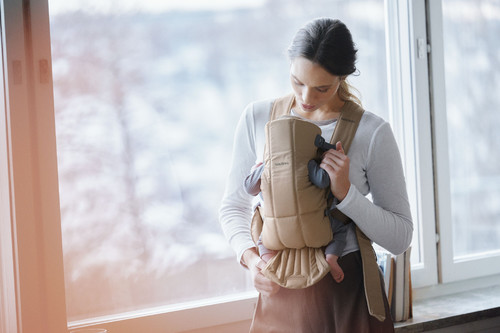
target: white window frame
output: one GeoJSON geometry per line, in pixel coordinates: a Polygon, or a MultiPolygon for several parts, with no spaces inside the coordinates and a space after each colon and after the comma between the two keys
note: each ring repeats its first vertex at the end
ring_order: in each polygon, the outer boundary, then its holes
{"type": "MultiPolygon", "coordinates": [[[[0,0],[1,8],[2,52],[2,73],[5,96],[0,123],[0,233],[0,291],[0,332],[67,332],[67,326],[59,203],[54,112],[52,84],[48,0],[32,0],[16,1],[0,0]]],[[[399,143],[406,153],[416,148],[416,155],[405,160],[405,168],[412,182],[416,183],[418,208],[415,213],[415,223],[421,223],[423,258],[423,264],[413,267],[413,287],[435,291],[438,286],[448,283],[442,290],[450,289],[450,282],[476,277],[478,282],[493,281],[488,274],[499,274],[499,256],[457,262],[452,259],[450,196],[449,189],[446,120],[442,112],[434,110],[445,110],[441,8],[440,1],[408,0],[386,0],[386,7],[389,14],[387,39],[391,46],[389,57],[390,86],[402,93],[390,97],[392,123],[402,130],[395,133],[399,143]],[[419,57],[420,46],[427,48],[427,34],[432,44],[431,70],[429,74],[427,55],[419,57]],[[436,215],[439,219],[440,241],[440,257],[436,253],[436,215]],[[438,209],[434,208],[434,188],[437,188],[438,209]],[[431,121],[438,130],[431,131],[431,121]],[[426,32],[426,19],[431,30],[426,32]],[[433,157],[436,163],[433,175],[433,157]]],[[[256,301],[256,292],[140,311],[70,323],[69,327],[99,326],[123,333],[142,331],[184,331],[250,321],[256,301]]]]}
{"type": "MultiPolygon", "coordinates": [[[[4,27],[0,26],[0,31],[2,31],[0,38],[2,42],[2,48],[0,74],[0,93],[0,109],[1,113],[0,120],[0,220],[0,333],[17,332],[16,298],[15,289],[14,259],[12,250],[13,246],[11,217],[10,206],[11,208],[9,166],[8,159],[3,157],[8,155],[8,151],[6,119],[6,105],[7,99],[5,98],[4,75],[3,61],[4,57],[3,46],[4,35],[3,33],[4,27]]],[[[4,13],[3,5],[0,9],[0,14],[4,13]]],[[[2,14],[0,22],[4,21],[2,14]]]]}
{"type": "Polygon", "coordinates": [[[433,135],[435,143],[434,152],[436,179],[437,202],[439,203],[438,215],[439,239],[439,256],[441,264],[440,282],[446,283],[482,277],[496,274],[500,274],[500,251],[485,254],[473,255],[465,257],[455,257],[453,253],[453,225],[451,209],[450,171],[448,148],[446,101],[444,61],[442,1],[428,1],[430,36],[432,47],[432,55],[431,59],[432,73],[431,77],[432,81],[433,106],[432,104],[434,127],[433,135]]]}
{"type": "Polygon", "coordinates": [[[412,282],[414,288],[432,285],[437,283],[437,261],[433,185],[432,147],[430,119],[430,105],[428,87],[429,79],[428,75],[425,1],[421,0],[415,1],[386,0],[386,23],[388,67],[389,71],[388,78],[389,102],[391,119],[391,123],[402,154],[410,202],[416,202],[418,207],[412,207],[412,215],[414,224],[419,225],[420,239],[414,239],[413,243],[418,242],[422,254],[421,263],[412,263],[412,282]]]}
{"type": "Polygon", "coordinates": [[[55,144],[55,130],[50,69],[46,65],[50,65],[50,44],[47,1],[1,1],[3,83],[5,103],[0,123],[2,163],[0,169],[2,199],[6,199],[2,204],[1,226],[2,236],[2,290],[9,290],[2,298],[2,305],[6,304],[7,308],[2,310],[2,319],[6,319],[6,323],[1,325],[3,332],[66,332],[66,315],[57,177],[57,164],[55,144]]]}

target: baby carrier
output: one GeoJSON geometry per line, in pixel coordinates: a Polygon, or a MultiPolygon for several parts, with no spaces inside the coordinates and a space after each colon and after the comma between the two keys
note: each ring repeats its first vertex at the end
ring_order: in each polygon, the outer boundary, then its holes
{"type": "Polygon", "coordinates": [[[265,247],[272,250],[282,250],[286,248],[299,249],[305,247],[319,248],[328,244],[333,239],[328,216],[324,214],[327,203],[325,199],[325,190],[313,185],[309,179],[308,162],[313,159],[317,158],[317,150],[315,146],[315,137],[321,134],[321,129],[313,123],[297,117],[283,116],[266,124],[266,142],[264,162],[265,167],[261,179],[261,189],[265,204],[263,213],[264,221],[262,233],[262,241],[265,247]]]}
{"type": "MultiPolygon", "coordinates": [[[[265,247],[279,252],[267,264],[262,273],[271,280],[286,288],[306,288],[321,280],[330,271],[323,249],[333,237],[328,218],[325,213],[329,188],[321,189],[315,186],[308,180],[307,162],[311,159],[317,157],[314,142],[316,135],[321,133],[320,128],[310,122],[289,115],[294,99],[293,94],[278,99],[274,102],[269,122],[266,126],[266,146],[264,152],[264,171],[261,178],[261,188],[265,203],[264,208],[258,206],[252,220],[252,236],[255,243],[260,237],[265,247]]],[[[385,316],[379,272],[371,242],[356,226],[356,233],[362,258],[365,292],[370,314],[380,320],[384,320],[385,316]]],[[[363,113],[363,109],[353,102],[346,102],[332,136],[331,143],[342,142],[343,149],[347,153],[363,113]]],[[[340,211],[336,209],[330,213],[337,219],[347,224],[352,221],[340,211]]]]}

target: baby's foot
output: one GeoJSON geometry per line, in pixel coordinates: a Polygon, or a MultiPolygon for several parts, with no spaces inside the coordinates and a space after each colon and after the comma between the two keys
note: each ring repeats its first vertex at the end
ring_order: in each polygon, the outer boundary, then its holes
{"type": "Polygon", "coordinates": [[[330,272],[334,280],[338,283],[340,283],[344,278],[344,273],[342,269],[339,265],[337,259],[338,261],[338,256],[335,255],[327,254],[326,259],[329,264],[331,270],[330,272]]]}

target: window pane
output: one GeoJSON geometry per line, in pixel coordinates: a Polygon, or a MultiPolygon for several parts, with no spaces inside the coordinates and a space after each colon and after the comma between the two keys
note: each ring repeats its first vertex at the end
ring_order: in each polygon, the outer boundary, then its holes
{"type": "Polygon", "coordinates": [[[500,1],[484,0],[480,1],[447,0],[443,2],[443,16],[447,112],[451,193],[453,227],[454,257],[479,254],[500,249],[500,186],[500,150],[498,149],[500,120],[500,45],[500,1]]]}
{"type": "Polygon", "coordinates": [[[237,293],[253,289],[248,273],[239,266],[219,227],[217,215],[231,156],[233,131],[240,114],[250,101],[279,96],[289,92],[288,66],[285,51],[295,31],[307,21],[315,17],[329,15],[338,17],[348,23],[360,51],[358,65],[361,74],[350,81],[361,91],[364,104],[387,119],[387,104],[383,0],[365,1],[197,1],[200,7],[186,7],[186,1],[80,1],[49,0],[50,11],[63,241],[68,313],[70,321],[104,315],[237,293]]]}

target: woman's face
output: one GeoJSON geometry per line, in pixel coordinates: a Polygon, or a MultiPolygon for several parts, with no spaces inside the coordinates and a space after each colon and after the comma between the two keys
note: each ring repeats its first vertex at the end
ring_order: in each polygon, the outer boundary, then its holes
{"type": "Polygon", "coordinates": [[[340,83],[340,77],[331,74],[319,65],[303,57],[298,57],[292,60],[290,72],[290,77],[296,100],[296,105],[304,112],[308,113],[313,112],[319,109],[329,111],[329,106],[335,102],[338,97],[337,93],[340,83]]]}

